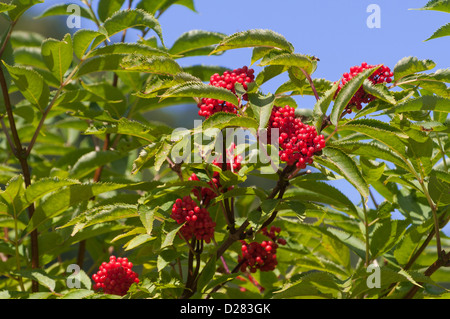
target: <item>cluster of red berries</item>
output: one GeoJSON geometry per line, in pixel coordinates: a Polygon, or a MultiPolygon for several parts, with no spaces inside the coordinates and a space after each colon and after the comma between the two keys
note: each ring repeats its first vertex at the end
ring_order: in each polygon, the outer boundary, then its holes
{"type": "MultiPolygon", "coordinates": [[[[362,105],[371,102],[376,98],[373,95],[366,93],[362,86],[358,90],[354,95],[346,108],[346,112],[350,114],[353,106],[358,110],[362,110],[362,105]]],[[[382,65],[368,78],[373,84],[388,83],[392,82],[392,78],[393,74],[389,67],[382,65]]],[[[349,73],[344,73],[342,81],[339,85],[335,97],[339,92],[345,85],[347,83],[360,73],[367,69],[375,67],[374,65],[368,65],[365,61],[359,66],[355,66],[351,67],[349,73]]]]}
{"type": "Polygon", "coordinates": [[[181,199],[177,199],[173,205],[171,216],[178,224],[186,223],[180,229],[182,236],[188,240],[194,236],[198,240],[203,240],[209,244],[213,236],[216,223],[212,220],[208,211],[204,208],[199,207],[195,201],[190,196],[186,196],[181,199]]]}
{"type": "Polygon", "coordinates": [[[126,258],[117,258],[111,255],[109,263],[103,262],[97,273],[92,276],[95,283],[94,286],[94,290],[102,289],[107,294],[113,294],[122,296],[126,294],[128,290],[133,283],[139,283],[138,275],[132,270],[133,264],[126,258]]]}
{"type": "MultiPolygon", "coordinates": [[[[214,172],[212,179],[208,183],[211,187],[197,187],[192,190],[194,196],[206,206],[210,203],[211,200],[217,196],[217,191],[225,191],[220,183],[219,172],[214,172]]],[[[226,159],[227,163],[227,170],[231,170],[232,172],[236,172],[240,170],[241,166],[242,159],[243,159],[241,155],[234,154],[236,147],[233,142],[231,146],[227,151],[226,159]]],[[[217,167],[221,167],[222,158],[216,159],[211,163],[217,167]]],[[[189,178],[190,181],[198,181],[199,179],[197,175],[194,172],[189,178]]]]}
{"type": "MultiPolygon", "coordinates": [[[[235,94],[235,84],[240,82],[246,91],[248,88],[248,83],[254,82],[254,70],[244,66],[243,68],[239,68],[232,71],[225,71],[222,76],[216,73],[210,77],[210,85],[217,87],[221,87],[231,91],[235,94]]],[[[199,110],[198,114],[203,117],[207,118],[213,114],[219,112],[233,113],[236,114],[237,112],[237,107],[231,103],[226,101],[209,98],[202,98],[201,102],[198,105],[199,110]]],[[[247,99],[246,93],[243,97],[244,100],[248,100],[247,99]]]]}
{"type": "Polygon", "coordinates": [[[241,263],[240,271],[244,272],[248,269],[251,273],[255,273],[258,269],[261,271],[273,271],[278,263],[276,257],[276,251],[278,247],[278,243],[285,246],[286,242],[283,238],[279,238],[280,229],[276,227],[272,226],[269,232],[265,229],[261,230],[263,234],[268,236],[272,240],[266,241],[262,241],[262,243],[254,242],[248,244],[245,240],[241,240],[242,247],[241,245],[242,257],[238,256],[238,262],[241,263]]]}
{"type": "Polygon", "coordinates": [[[271,129],[279,129],[279,134],[280,160],[286,162],[290,166],[295,164],[297,167],[302,169],[313,162],[312,157],[315,153],[321,151],[325,146],[324,135],[318,135],[316,129],[312,126],[302,123],[300,119],[295,117],[295,109],[287,105],[284,107],[280,107],[274,106],[269,120],[268,129],[268,142],[271,138],[271,129]]]}

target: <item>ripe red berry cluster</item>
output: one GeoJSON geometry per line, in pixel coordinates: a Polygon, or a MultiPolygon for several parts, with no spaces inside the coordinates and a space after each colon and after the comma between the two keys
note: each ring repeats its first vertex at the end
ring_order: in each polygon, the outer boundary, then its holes
{"type": "MultiPolygon", "coordinates": [[[[346,108],[347,113],[352,113],[352,109],[353,105],[357,110],[362,110],[362,104],[368,103],[374,100],[375,98],[373,95],[366,93],[362,86],[358,90],[354,95],[346,108]]],[[[392,82],[392,78],[393,74],[389,67],[383,65],[379,68],[368,78],[373,84],[388,83],[392,82]]],[[[375,67],[374,65],[368,65],[365,61],[359,66],[355,66],[351,67],[349,73],[344,73],[342,81],[339,85],[335,97],[343,87],[351,80],[360,73],[367,69],[375,67]]]]}
{"type": "Polygon", "coordinates": [[[242,263],[240,270],[244,273],[248,269],[251,273],[255,273],[258,269],[261,271],[273,271],[278,263],[276,257],[276,251],[278,247],[278,243],[285,246],[286,242],[283,238],[279,238],[280,229],[272,226],[270,232],[263,228],[263,234],[268,236],[272,240],[266,241],[262,241],[262,243],[255,242],[247,243],[243,240],[241,240],[242,247],[241,245],[242,257],[238,256],[238,262],[242,263]]]}
{"type": "MultiPolygon", "coordinates": [[[[206,207],[211,200],[217,196],[217,190],[224,191],[220,183],[219,172],[214,172],[212,179],[208,183],[211,187],[197,187],[193,189],[193,193],[199,201],[201,201],[206,207]]],[[[227,170],[231,170],[232,172],[236,172],[240,170],[243,157],[234,153],[236,147],[233,142],[231,146],[227,151],[226,162],[227,160],[227,170]],[[232,158],[232,163],[230,162],[232,158]]],[[[221,160],[216,159],[211,163],[218,167],[222,167],[221,160]]],[[[189,178],[189,180],[194,181],[198,181],[199,179],[197,175],[194,172],[189,178]]]]}
{"type": "MultiPolygon", "coordinates": [[[[231,91],[235,93],[235,83],[241,83],[246,91],[248,88],[247,84],[253,82],[255,77],[253,69],[249,69],[246,65],[243,68],[239,68],[232,71],[225,71],[222,76],[217,73],[211,76],[209,84],[213,86],[220,87],[224,88],[231,91]]],[[[219,112],[233,113],[236,114],[237,110],[236,106],[231,103],[226,101],[209,98],[202,98],[201,102],[198,105],[199,110],[198,114],[203,117],[207,118],[213,114],[219,112]]],[[[244,100],[248,100],[247,99],[246,93],[243,97],[244,100]]]]}
{"type": "Polygon", "coordinates": [[[287,105],[283,107],[274,106],[269,120],[268,129],[268,142],[271,138],[271,129],[279,129],[279,144],[280,150],[279,152],[280,160],[285,162],[289,165],[296,165],[297,167],[302,169],[313,162],[312,157],[315,153],[321,151],[325,146],[324,135],[318,135],[316,129],[312,126],[302,123],[300,119],[295,117],[295,109],[287,105]]]}
{"type": "Polygon", "coordinates": [[[95,283],[94,286],[94,290],[102,289],[107,294],[113,294],[122,296],[126,294],[128,290],[133,283],[139,283],[138,275],[132,270],[133,264],[126,258],[117,258],[111,255],[109,263],[103,262],[97,273],[92,276],[95,283]]]}
{"type": "Polygon", "coordinates": [[[181,199],[177,199],[173,205],[171,217],[179,224],[185,223],[180,231],[184,238],[188,240],[194,236],[198,240],[203,240],[207,243],[210,243],[212,237],[213,237],[216,224],[212,220],[208,211],[204,208],[199,207],[195,201],[190,196],[186,196],[181,199]]]}

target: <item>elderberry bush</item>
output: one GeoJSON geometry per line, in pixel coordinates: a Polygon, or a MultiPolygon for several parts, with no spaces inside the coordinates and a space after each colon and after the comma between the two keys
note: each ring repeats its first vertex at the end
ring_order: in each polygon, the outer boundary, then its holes
{"type": "MultiPolygon", "coordinates": [[[[322,298],[343,299],[448,298],[449,237],[442,230],[450,220],[449,134],[450,68],[442,62],[411,56],[404,48],[397,48],[406,57],[395,63],[380,60],[354,61],[331,71],[305,47],[272,30],[255,28],[230,34],[207,30],[186,30],[173,42],[168,41],[160,17],[171,18],[170,6],[177,4],[197,14],[196,1],[131,0],[127,1],[79,1],[82,19],[93,25],[52,39],[37,32],[53,16],[70,15],[69,5],[62,2],[39,13],[37,19],[25,20],[39,0],[0,2],[0,150],[0,298],[171,299],[322,298]],[[232,50],[248,61],[230,66],[221,58],[232,50]],[[29,23],[34,32],[19,29],[29,23]],[[317,69],[328,77],[319,79],[317,69]],[[193,65],[189,57],[202,61],[193,65]]],[[[448,1],[430,1],[423,9],[445,11],[448,1]]],[[[448,35],[444,26],[430,38],[435,39],[448,35]]],[[[288,4],[288,11],[301,4],[288,4]]]]}

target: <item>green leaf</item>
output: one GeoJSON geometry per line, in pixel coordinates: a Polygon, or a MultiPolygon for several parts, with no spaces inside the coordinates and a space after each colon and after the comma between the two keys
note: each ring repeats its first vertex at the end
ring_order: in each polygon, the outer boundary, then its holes
{"type": "Polygon", "coordinates": [[[198,279],[198,282],[197,287],[198,291],[203,291],[203,290],[206,286],[213,278],[216,271],[216,260],[215,255],[213,255],[203,268],[201,273],[198,279]]]}
{"type": "Polygon", "coordinates": [[[165,248],[169,246],[173,245],[173,242],[180,228],[184,226],[184,224],[178,225],[180,224],[173,223],[169,223],[165,222],[163,227],[164,233],[162,237],[162,240],[161,249],[165,248]]]}
{"type": "Polygon", "coordinates": [[[432,95],[425,95],[415,98],[406,100],[406,101],[397,105],[394,109],[395,113],[407,112],[416,111],[433,111],[450,113],[450,99],[432,95]]]}
{"type": "Polygon", "coordinates": [[[78,71],[73,78],[75,79],[87,74],[92,73],[106,71],[110,71],[123,70],[121,66],[121,61],[127,56],[123,54],[110,54],[112,55],[97,56],[85,61],[81,66],[78,71]]]}
{"type": "Polygon", "coordinates": [[[91,30],[85,29],[81,29],[76,32],[73,36],[73,50],[76,56],[80,59],[82,59],[86,51],[89,47],[94,39],[99,38],[105,39],[107,37],[103,33],[91,30]]]}
{"type": "MultiPolygon", "coordinates": [[[[285,54],[281,54],[268,58],[264,58],[260,63],[261,67],[262,66],[274,65],[283,66],[287,68],[294,67],[301,69],[304,69],[309,75],[314,71],[314,66],[311,60],[308,56],[299,54],[291,53],[283,53],[285,54]]],[[[297,77],[299,78],[304,75],[297,74],[297,77]]],[[[301,73],[301,71],[297,71],[297,73],[301,73]]]]}
{"type": "Polygon", "coordinates": [[[438,29],[427,39],[424,41],[427,41],[438,38],[446,36],[450,36],[450,23],[444,25],[438,29]]]}
{"type": "Polygon", "coordinates": [[[349,154],[364,156],[368,158],[376,159],[380,159],[388,161],[400,167],[407,169],[408,167],[402,158],[388,148],[381,145],[377,143],[367,143],[348,141],[342,142],[333,142],[332,146],[339,148],[343,150],[349,154]]]}
{"type": "Polygon", "coordinates": [[[45,40],[42,44],[41,51],[43,59],[48,68],[62,84],[64,79],[64,75],[72,63],[73,53],[72,40],[70,34],[66,34],[62,41],[54,40],[56,39],[49,39],[45,40]]]}
{"type": "Polygon", "coordinates": [[[41,52],[40,48],[34,47],[21,47],[14,50],[14,53],[15,65],[31,66],[37,68],[43,69],[47,69],[47,67],[42,58],[41,52]]]}
{"type": "MultiPolygon", "coordinates": [[[[59,105],[65,106],[63,105],[68,104],[79,102],[83,102],[87,101],[92,102],[97,102],[104,101],[106,100],[102,97],[95,94],[90,91],[84,89],[81,89],[77,90],[71,90],[65,91],[61,94],[59,95],[54,104],[54,108],[55,107],[59,105]]],[[[114,101],[114,100],[110,102],[121,102],[119,101],[114,101]]]]}
{"type": "Polygon", "coordinates": [[[401,241],[397,246],[394,252],[394,256],[400,265],[406,265],[411,259],[416,250],[422,243],[423,237],[427,235],[431,227],[433,227],[432,219],[430,219],[429,222],[424,223],[421,225],[414,225],[409,228],[404,235],[401,241]]]}
{"type": "Polygon", "coordinates": [[[250,223],[251,227],[254,229],[259,229],[260,227],[263,223],[268,217],[270,215],[274,212],[281,200],[277,199],[266,199],[261,202],[260,208],[261,206],[261,209],[254,210],[248,214],[247,218],[250,223]]]}
{"type": "Polygon", "coordinates": [[[153,228],[153,224],[155,217],[155,213],[159,208],[160,207],[153,208],[155,209],[150,209],[145,206],[141,205],[138,207],[138,211],[139,217],[142,223],[146,230],[148,235],[151,235],[153,228]]]}
{"type": "Polygon", "coordinates": [[[97,10],[100,21],[105,21],[108,17],[112,16],[115,12],[120,10],[125,1],[126,0],[100,0],[98,4],[98,10],[97,10]]]}
{"type": "Polygon", "coordinates": [[[131,250],[149,241],[156,239],[156,237],[153,237],[147,234],[140,234],[132,239],[124,245],[125,249],[125,251],[131,250]]]}
{"type": "Polygon", "coordinates": [[[261,59],[265,56],[272,52],[274,50],[275,52],[280,50],[278,50],[268,47],[255,47],[252,52],[251,63],[252,65],[257,61],[261,59]]]}
{"type": "MultiPolygon", "coordinates": [[[[293,80],[289,79],[288,81],[284,83],[276,90],[275,94],[277,95],[283,93],[292,92],[291,95],[315,95],[308,80],[305,77],[302,81],[296,78],[293,80]]],[[[328,90],[332,89],[333,85],[340,82],[332,82],[322,78],[316,78],[312,80],[314,85],[319,96],[322,97],[328,90]]]]}
{"type": "Polygon", "coordinates": [[[127,108],[127,100],[120,89],[106,82],[100,82],[87,85],[83,83],[82,84],[85,89],[96,95],[102,99],[97,103],[101,108],[106,111],[112,116],[116,118],[120,118],[125,115],[127,108]]]}
{"type": "Polygon", "coordinates": [[[120,66],[125,70],[130,71],[136,71],[140,72],[153,73],[165,75],[174,75],[179,73],[183,70],[175,60],[165,56],[156,56],[151,58],[139,55],[129,55],[124,58],[121,62],[120,66]]]}
{"type": "Polygon", "coordinates": [[[153,143],[143,149],[142,150],[139,155],[137,159],[133,162],[132,172],[130,173],[135,174],[141,170],[147,162],[153,159],[157,152],[161,144],[153,143]]]}
{"type": "Polygon", "coordinates": [[[389,251],[397,244],[401,241],[404,236],[407,229],[410,224],[407,220],[398,220],[384,219],[375,230],[371,236],[370,245],[371,258],[374,259],[380,256],[389,251]]]}
{"type": "Polygon", "coordinates": [[[54,290],[56,286],[56,281],[48,276],[44,271],[38,271],[34,270],[36,271],[32,271],[31,275],[33,279],[37,280],[41,285],[47,287],[50,291],[54,291],[54,290]]]}
{"type": "Polygon", "coordinates": [[[99,127],[94,126],[85,131],[85,134],[94,135],[101,135],[109,133],[134,136],[144,140],[148,142],[152,142],[158,140],[161,135],[171,133],[171,128],[164,125],[159,125],[150,123],[146,124],[143,124],[139,122],[125,118],[121,118],[118,122],[112,124],[99,127]]]}
{"type": "Polygon", "coordinates": [[[65,299],[83,299],[91,296],[95,294],[95,291],[86,289],[74,289],[65,294],[62,298],[65,299]]]}
{"type": "Polygon", "coordinates": [[[114,43],[109,45],[98,48],[90,52],[87,56],[88,58],[96,56],[114,54],[135,54],[142,55],[147,57],[162,56],[168,56],[170,55],[166,52],[149,46],[136,43],[114,43]]]}
{"type": "Polygon", "coordinates": [[[431,197],[436,205],[446,205],[450,204],[450,187],[449,174],[444,172],[437,171],[433,171],[430,176],[430,179],[428,185],[428,191],[431,197]]]}
{"type": "Polygon", "coordinates": [[[49,100],[49,88],[47,84],[44,80],[42,76],[32,69],[20,66],[13,66],[9,65],[4,62],[4,64],[15,83],[20,91],[27,100],[32,104],[38,107],[42,111],[46,108],[49,100]]]}
{"type": "Polygon", "coordinates": [[[282,299],[307,297],[312,297],[331,298],[332,295],[328,293],[322,292],[322,290],[330,292],[328,291],[332,290],[339,291],[339,287],[334,276],[329,273],[325,272],[315,272],[304,275],[300,280],[293,283],[288,284],[280,290],[275,291],[273,298],[276,299],[282,299]]]}
{"type": "Polygon", "coordinates": [[[231,103],[234,105],[239,105],[237,97],[230,91],[226,89],[209,85],[195,81],[191,81],[175,86],[167,91],[161,95],[161,100],[168,98],[177,97],[207,98],[211,98],[226,101],[231,103]]]}
{"type": "Polygon", "coordinates": [[[406,57],[398,61],[394,68],[394,78],[396,82],[397,82],[404,77],[415,73],[429,70],[434,68],[437,65],[431,60],[420,60],[416,57],[409,56],[411,57],[406,57]]]}
{"type": "Polygon", "coordinates": [[[344,131],[349,130],[361,133],[374,139],[382,143],[394,152],[400,155],[406,156],[405,146],[401,139],[402,138],[408,138],[401,131],[388,124],[381,121],[376,120],[362,119],[358,119],[349,122],[339,127],[337,131],[344,131]]]}
{"type": "Polygon", "coordinates": [[[344,110],[353,97],[362,85],[364,81],[374,73],[380,66],[377,66],[372,68],[367,69],[360,73],[349,81],[344,86],[339,92],[338,96],[337,96],[330,115],[330,119],[333,124],[337,126],[340,118],[344,110]]]}
{"type": "Polygon", "coordinates": [[[220,66],[202,65],[192,65],[194,66],[183,67],[183,72],[189,73],[190,74],[198,78],[202,81],[209,81],[211,76],[215,74],[215,73],[222,74],[229,69],[225,67],[220,66]]]}
{"type": "Polygon", "coordinates": [[[287,190],[284,199],[296,199],[308,201],[329,204],[341,208],[346,208],[356,213],[356,208],[347,196],[334,187],[323,182],[317,181],[305,181],[297,180],[291,183],[297,187],[287,190]]]}
{"type": "Polygon", "coordinates": [[[48,196],[38,207],[37,205],[35,212],[28,225],[27,229],[29,232],[38,227],[43,223],[51,218],[55,217],[64,212],[75,205],[88,200],[103,193],[127,187],[127,184],[101,183],[93,183],[95,184],[85,183],[87,184],[72,185],[62,188],[48,196]]]}
{"type": "Polygon", "coordinates": [[[261,94],[248,94],[249,102],[254,114],[255,114],[256,118],[259,122],[259,128],[265,128],[270,118],[275,101],[275,96],[269,93],[269,94],[265,96],[261,94]]]}
{"type": "Polygon", "coordinates": [[[37,4],[45,2],[42,0],[13,0],[8,4],[16,7],[8,11],[8,14],[12,21],[16,21],[20,18],[23,13],[33,6],[37,4]]]}
{"type": "Polygon", "coordinates": [[[317,228],[324,234],[338,240],[347,246],[361,258],[364,259],[365,257],[365,243],[354,234],[346,232],[342,230],[330,227],[326,228],[320,227],[317,228]]]}
{"type": "Polygon", "coordinates": [[[450,1],[448,0],[430,0],[424,7],[416,9],[409,9],[412,10],[429,10],[440,11],[448,13],[450,13],[450,1]]]}
{"type": "Polygon", "coordinates": [[[154,167],[156,171],[159,171],[162,165],[166,160],[169,155],[172,148],[172,145],[164,141],[158,150],[155,155],[155,162],[154,167]]]}
{"type": "Polygon", "coordinates": [[[323,149],[323,155],[326,156],[328,161],[332,163],[332,165],[338,169],[338,173],[343,175],[347,181],[349,181],[358,191],[363,197],[368,198],[369,194],[369,188],[361,173],[353,159],[341,150],[337,148],[334,148],[329,146],[323,149]]]}
{"type": "Polygon", "coordinates": [[[136,205],[124,204],[118,203],[113,204],[115,205],[108,205],[99,207],[95,207],[94,209],[76,217],[69,222],[60,228],[67,227],[72,225],[76,225],[72,233],[72,237],[78,232],[82,230],[87,227],[98,224],[108,222],[117,221],[138,216],[137,209],[136,205]]]}
{"type": "MultiPolygon", "coordinates": [[[[264,67],[264,69],[260,72],[259,72],[255,79],[255,83],[259,86],[260,86],[271,79],[286,71],[284,66],[280,65],[268,65],[270,66],[264,67]]],[[[277,95],[280,92],[276,92],[277,95]]]]}
{"type": "Polygon", "coordinates": [[[24,180],[22,175],[17,175],[10,179],[5,188],[6,189],[0,192],[1,200],[2,207],[7,206],[8,208],[8,213],[14,217],[19,212],[22,207],[22,202],[21,197],[23,196],[25,189],[24,180]]]}
{"type": "Polygon", "coordinates": [[[11,36],[10,41],[13,47],[13,48],[26,47],[39,47],[40,49],[42,42],[46,39],[40,34],[35,32],[21,31],[16,30],[12,32],[11,36]]]}
{"type": "Polygon", "coordinates": [[[239,116],[235,114],[222,112],[219,112],[214,114],[204,121],[202,125],[202,130],[204,131],[210,129],[217,129],[221,130],[228,127],[244,127],[249,129],[253,129],[257,130],[259,126],[258,122],[252,118],[243,116],[239,116]]]}
{"type": "Polygon", "coordinates": [[[135,94],[141,98],[152,98],[156,97],[161,90],[166,90],[176,85],[183,84],[187,82],[197,81],[197,82],[201,83],[201,80],[195,77],[188,73],[182,72],[177,74],[172,78],[162,77],[156,76],[150,81],[148,81],[144,92],[139,92],[135,94]]]}
{"type": "Polygon", "coordinates": [[[295,51],[292,44],[286,40],[283,36],[271,30],[254,29],[250,30],[236,33],[227,37],[220,42],[216,48],[212,53],[216,53],[222,51],[233,49],[249,47],[265,47],[274,48],[291,52],[295,51]]]}
{"type": "Polygon", "coordinates": [[[116,151],[91,151],[81,157],[69,171],[69,176],[77,179],[81,179],[92,172],[98,167],[103,166],[114,161],[124,157],[128,154],[120,153],[116,151]]]}
{"type": "Polygon", "coordinates": [[[314,125],[316,129],[317,133],[321,131],[323,120],[324,122],[324,117],[332,101],[339,86],[339,81],[335,82],[331,89],[325,92],[323,96],[319,99],[314,106],[313,111],[313,115],[314,125]]]}
{"type": "Polygon", "coordinates": [[[161,27],[157,19],[151,14],[141,9],[132,9],[130,10],[124,10],[116,12],[109,18],[104,22],[103,27],[106,31],[109,37],[111,37],[116,34],[129,28],[142,27],[146,27],[151,29],[155,31],[164,46],[164,40],[163,40],[161,27]]]}
{"type": "Polygon", "coordinates": [[[22,208],[17,212],[19,213],[24,210],[33,203],[39,199],[52,192],[58,190],[63,187],[71,185],[80,184],[80,182],[76,180],[72,179],[45,178],[44,178],[34,182],[26,189],[24,194],[22,198],[22,203],[23,201],[22,208]]]}
{"type": "Polygon", "coordinates": [[[160,15],[165,11],[171,6],[175,4],[176,4],[184,6],[193,11],[196,12],[193,0],[155,0],[151,1],[143,0],[137,4],[137,8],[139,8],[143,9],[148,12],[154,14],[158,11],[160,11],[160,15]]]}
{"type": "Polygon", "coordinates": [[[15,8],[17,6],[13,5],[4,3],[0,3],[0,13],[3,12],[9,11],[15,8]]]}
{"type": "Polygon", "coordinates": [[[207,285],[203,290],[204,294],[205,293],[217,286],[223,284],[232,280],[241,275],[237,273],[233,273],[231,274],[224,274],[210,281],[207,285]]]}
{"type": "Polygon", "coordinates": [[[386,167],[386,165],[383,161],[382,163],[374,161],[369,160],[366,158],[362,156],[360,156],[360,164],[364,178],[369,184],[374,181],[378,181],[381,177],[383,174],[386,167]]]}
{"type": "Polygon", "coordinates": [[[363,88],[366,93],[370,94],[379,99],[391,104],[396,104],[396,101],[393,95],[387,88],[384,84],[375,84],[375,85],[370,81],[366,79],[363,83],[363,88]]]}
{"type": "Polygon", "coordinates": [[[181,254],[179,253],[174,249],[164,249],[158,253],[157,262],[157,268],[158,272],[160,272],[173,261],[180,257],[181,254]]]}
{"type": "Polygon", "coordinates": [[[214,48],[214,46],[224,39],[226,35],[222,33],[199,30],[192,30],[182,34],[174,43],[170,49],[168,53],[175,55],[181,55],[185,56],[200,55],[199,53],[204,52],[204,55],[208,55],[214,48]]]}
{"type": "Polygon", "coordinates": [[[90,12],[90,11],[83,7],[78,4],[72,3],[68,3],[66,4],[59,4],[52,6],[47,9],[37,17],[34,19],[38,19],[50,16],[68,15],[72,15],[74,11],[68,9],[69,6],[73,5],[77,6],[80,10],[80,13],[81,17],[93,20],[93,18],[90,12]]]}

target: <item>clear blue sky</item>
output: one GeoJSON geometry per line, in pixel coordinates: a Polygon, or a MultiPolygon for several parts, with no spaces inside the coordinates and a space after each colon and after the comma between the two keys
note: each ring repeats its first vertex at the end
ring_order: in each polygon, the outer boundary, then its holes
{"type": "MultiPolygon", "coordinates": [[[[369,0],[317,0],[313,1],[295,0],[270,1],[266,0],[194,0],[198,13],[193,12],[182,6],[176,5],[171,7],[160,19],[166,45],[170,46],[181,34],[189,30],[199,29],[230,34],[240,31],[258,28],[273,30],[283,35],[294,45],[296,52],[316,56],[321,59],[314,77],[335,81],[353,65],[358,65],[365,61],[370,64],[384,64],[393,68],[397,61],[406,56],[415,56],[421,59],[430,59],[436,62],[438,68],[449,68],[450,56],[450,39],[447,37],[424,42],[439,27],[449,22],[449,14],[433,11],[417,11],[408,9],[423,7],[429,0],[369,0]],[[371,13],[366,12],[369,4],[377,4],[381,10],[381,28],[369,29],[366,22],[371,13]]],[[[199,57],[180,59],[179,63],[183,66],[202,64],[220,65],[232,68],[250,64],[251,49],[230,50],[221,56],[199,57]]],[[[356,202],[360,201],[358,193],[344,182],[332,182],[356,202]]],[[[266,84],[264,90],[271,93],[288,78],[282,76],[266,84]]],[[[298,97],[297,102],[301,108],[312,108],[315,102],[312,97],[298,97]]],[[[65,2],[60,0],[51,0],[37,6],[35,12],[55,4],[65,2]]],[[[93,24],[82,19],[82,28],[96,28],[93,24]]],[[[129,35],[127,41],[133,41],[135,37],[129,35]]],[[[446,227],[445,232],[450,235],[450,227],[446,227]]],[[[382,201],[381,197],[376,195],[378,202],[382,201]]],[[[259,68],[255,65],[256,73],[259,68]]]]}

